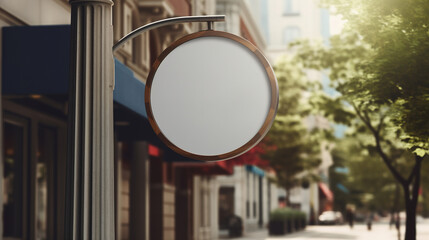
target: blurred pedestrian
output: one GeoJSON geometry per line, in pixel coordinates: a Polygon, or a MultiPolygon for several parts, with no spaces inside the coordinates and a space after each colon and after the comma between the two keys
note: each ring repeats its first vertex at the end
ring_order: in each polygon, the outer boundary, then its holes
{"type": "Polygon", "coordinates": [[[398,234],[398,240],[400,240],[401,233],[400,232],[400,216],[398,212],[396,215],[396,219],[395,224],[398,234]]]}
{"type": "Polygon", "coordinates": [[[392,229],[392,228],[395,224],[395,220],[394,213],[393,211],[390,216],[389,228],[392,229]]]}
{"type": "Polygon", "coordinates": [[[372,223],[374,216],[375,215],[371,212],[370,212],[367,217],[367,227],[368,231],[371,231],[372,227],[372,223]]]}
{"type": "Polygon", "coordinates": [[[400,229],[400,218],[399,213],[397,213],[395,225],[397,230],[399,231],[400,229]]]}
{"type": "Polygon", "coordinates": [[[348,222],[351,229],[353,229],[354,219],[354,212],[352,208],[350,206],[348,209],[347,207],[346,213],[346,217],[348,222]]]}

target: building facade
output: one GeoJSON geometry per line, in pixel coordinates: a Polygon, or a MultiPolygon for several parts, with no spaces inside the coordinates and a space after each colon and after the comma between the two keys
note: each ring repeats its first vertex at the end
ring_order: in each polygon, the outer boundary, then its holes
{"type": "MultiPolygon", "coordinates": [[[[0,131],[0,165],[1,179],[0,211],[1,215],[0,236],[4,239],[63,239],[64,227],[68,100],[70,25],[70,6],[66,0],[15,0],[0,2],[1,54],[1,117],[2,127],[0,131]]],[[[114,127],[115,177],[115,225],[116,239],[125,240],[131,239],[200,240],[217,239],[219,231],[219,200],[220,194],[217,176],[233,174],[232,164],[227,162],[209,163],[196,163],[174,153],[158,140],[150,127],[144,108],[144,85],[152,63],[167,46],[180,37],[208,27],[204,24],[183,24],[160,28],[135,38],[115,53],[114,127]]],[[[132,30],[147,23],[174,16],[218,14],[221,1],[199,0],[114,0],[113,12],[114,43],[132,30]]],[[[264,49],[265,43],[248,9],[243,1],[237,1],[240,19],[232,25],[228,22],[227,30],[242,36],[264,49]]],[[[222,30],[222,25],[217,25],[217,29],[222,30]]],[[[269,184],[263,179],[263,186],[269,184]]]]}
{"type": "Polygon", "coordinates": [[[219,194],[219,218],[218,216],[219,223],[220,235],[227,235],[229,220],[231,216],[237,216],[242,219],[244,231],[249,232],[266,228],[269,221],[269,213],[273,210],[279,207],[277,197],[277,185],[269,181],[270,174],[263,170],[255,166],[249,165],[243,165],[241,166],[234,166],[234,175],[216,176],[217,184],[215,189],[219,194]]]}
{"type": "MultiPolygon", "coordinates": [[[[275,63],[285,56],[293,56],[293,50],[288,49],[288,44],[296,40],[303,39],[309,39],[322,41],[325,45],[329,43],[330,31],[330,18],[328,10],[320,7],[318,0],[276,0],[277,1],[264,0],[268,13],[267,20],[262,22],[266,29],[265,34],[267,34],[268,43],[267,52],[270,60],[275,63]]],[[[320,147],[321,151],[321,164],[315,173],[320,176],[322,182],[318,183],[313,183],[307,188],[297,187],[291,190],[291,194],[290,199],[292,206],[306,212],[308,220],[317,221],[317,217],[323,210],[329,210],[332,205],[333,197],[332,193],[327,186],[329,168],[332,163],[332,158],[330,154],[330,146],[326,143],[322,143],[320,147]]],[[[328,129],[332,127],[330,123],[322,117],[318,116],[312,116],[304,121],[310,130],[314,127],[328,129]]],[[[311,80],[319,82],[327,88],[329,81],[327,76],[317,71],[306,71],[307,75],[311,80]]],[[[279,188],[279,198],[285,198],[286,192],[279,188]]]]}

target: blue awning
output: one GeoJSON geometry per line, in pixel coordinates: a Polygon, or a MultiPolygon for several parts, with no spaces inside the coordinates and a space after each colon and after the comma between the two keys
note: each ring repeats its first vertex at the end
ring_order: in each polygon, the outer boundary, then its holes
{"type": "MultiPolygon", "coordinates": [[[[3,57],[2,62],[2,91],[3,95],[68,95],[70,40],[70,25],[57,25],[55,26],[25,26],[3,27],[2,34],[3,57]]],[[[142,116],[147,118],[144,102],[144,92],[145,86],[142,82],[135,78],[133,73],[130,69],[120,62],[115,59],[115,80],[114,101],[142,116]]]]}
{"type": "Polygon", "coordinates": [[[129,68],[119,61],[115,59],[115,88],[113,93],[114,101],[124,106],[140,115],[147,119],[144,98],[145,84],[139,80],[134,77],[134,73],[129,68]]]}
{"type": "Polygon", "coordinates": [[[255,174],[263,177],[264,175],[265,177],[265,172],[261,169],[256,166],[250,165],[246,165],[246,170],[255,174]]]}
{"type": "MultiPolygon", "coordinates": [[[[70,30],[70,25],[57,25],[53,26],[18,26],[2,28],[2,95],[19,95],[23,96],[36,95],[60,95],[67,96],[69,85],[70,30]]],[[[113,94],[115,103],[124,107],[115,110],[115,117],[122,118],[114,120],[127,121],[128,126],[117,126],[117,137],[131,141],[146,140],[164,149],[164,160],[173,162],[194,161],[188,158],[178,155],[161,142],[151,128],[147,119],[144,100],[145,85],[135,77],[133,71],[119,61],[115,59],[115,88],[113,94]]]]}

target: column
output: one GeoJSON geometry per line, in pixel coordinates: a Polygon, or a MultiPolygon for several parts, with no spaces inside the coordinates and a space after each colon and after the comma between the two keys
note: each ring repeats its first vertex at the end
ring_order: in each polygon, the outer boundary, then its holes
{"type": "Polygon", "coordinates": [[[113,134],[113,88],[114,82],[112,48],[113,43],[112,18],[111,14],[113,2],[109,0],[70,0],[71,8],[71,51],[68,138],[68,147],[66,197],[65,232],[65,239],[78,240],[107,240],[115,238],[114,211],[114,185],[113,134]]]}

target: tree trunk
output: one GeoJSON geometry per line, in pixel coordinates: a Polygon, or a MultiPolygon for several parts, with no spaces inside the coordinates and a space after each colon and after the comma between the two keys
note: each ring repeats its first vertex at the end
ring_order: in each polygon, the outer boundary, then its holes
{"type": "Polygon", "coordinates": [[[405,240],[416,240],[416,211],[418,202],[418,198],[420,185],[420,181],[421,165],[422,157],[416,156],[416,162],[414,176],[411,176],[409,184],[403,184],[405,198],[406,208],[406,221],[405,240]],[[409,190],[411,185],[411,191],[409,190]]]}
{"type": "Polygon", "coordinates": [[[286,194],[285,201],[286,207],[290,207],[290,188],[285,188],[286,194]]]}
{"type": "Polygon", "coordinates": [[[406,225],[405,236],[405,240],[416,240],[416,204],[413,203],[413,201],[407,200],[411,203],[407,203],[406,206],[406,225]]]}

